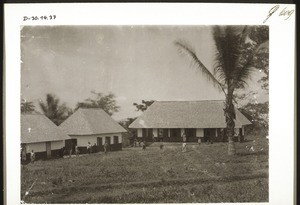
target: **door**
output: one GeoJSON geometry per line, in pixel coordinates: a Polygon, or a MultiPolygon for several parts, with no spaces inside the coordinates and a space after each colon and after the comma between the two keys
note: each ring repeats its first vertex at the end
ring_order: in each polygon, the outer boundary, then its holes
{"type": "Polygon", "coordinates": [[[175,142],[180,142],[182,141],[181,134],[181,129],[175,128],[177,129],[170,129],[170,141],[175,142]]]}
{"type": "Polygon", "coordinates": [[[206,128],[208,129],[204,129],[204,141],[207,141],[212,143],[215,139],[216,133],[216,129],[212,128],[206,128]]]}
{"type": "Polygon", "coordinates": [[[103,145],[102,137],[97,137],[97,146],[99,147],[103,145]]]}
{"type": "Polygon", "coordinates": [[[47,158],[50,158],[51,156],[51,142],[49,141],[50,142],[46,142],[46,148],[47,158]]]}
{"type": "Polygon", "coordinates": [[[119,142],[118,136],[114,136],[113,138],[114,144],[118,144],[119,142]]]}
{"type": "Polygon", "coordinates": [[[196,129],[192,128],[186,128],[185,131],[187,139],[187,142],[197,142],[196,133],[196,129]]]}
{"type": "Polygon", "coordinates": [[[159,141],[163,141],[164,132],[162,128],[159,128],[158,131],[158,139],[159,141]]]}

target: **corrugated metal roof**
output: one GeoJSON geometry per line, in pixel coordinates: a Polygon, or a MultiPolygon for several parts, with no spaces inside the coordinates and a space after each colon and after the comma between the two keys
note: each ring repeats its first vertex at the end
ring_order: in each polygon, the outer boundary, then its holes
{"type": "Polygon", "coordinates": [[[21,142],[24,143],[34,143],[38,142],[55,141],[61,140],[70,139],[70,137],[59,129],[51,120],[44,115],[40,114],[21,114],[21,142]]]}
{"type": "Polygon", "coordinates": [[[79,108],[78,110],[62,123],[59,127],[65,132],[69,135],[82,135],[101,134],[114,133],[127,132],[126,130],[107,114],[106,112],[99,108],[79,108]]]}
{"type": "MultiPolygon", "coordinates": [[[[139,117],[128,127],[130,128],[226,128],[226,123],[224,113],[224,101],[215,100],[210,100],[206,101],[156,101],[139,117]]],[[[239,128],[243,125],[247,125],[252,123],[240,112],[236,108],[236,116],[235,127],[239,128]]]]}

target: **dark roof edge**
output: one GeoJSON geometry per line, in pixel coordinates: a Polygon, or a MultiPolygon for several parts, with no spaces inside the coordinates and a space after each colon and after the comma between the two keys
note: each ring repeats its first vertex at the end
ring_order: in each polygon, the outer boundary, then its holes
{"type": "Polygon", "coordinates": [[[124,130],[126,131],[114,132],[104,133],[90,134],[68,134],[66,135],[73,136],[84,136],[97,135],[101,135],[110,134],[125,133],[129,131],[124,130]]]}

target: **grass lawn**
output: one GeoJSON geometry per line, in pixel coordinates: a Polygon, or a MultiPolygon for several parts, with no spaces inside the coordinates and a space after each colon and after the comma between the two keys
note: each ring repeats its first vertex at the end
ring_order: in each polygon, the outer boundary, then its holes
{"type": "Polygon", "coordinates": [[[21,198],[27,203],[146,203],[223,202],[268,202],[268,142],[264,137],[253,137],[251,141],[243,143],[236,143],[237,155],[233,156],[227,156],[227,143],[201,144],[188,144],[186,153],[181,153],[181,144],[174,143],[170,144],[166,143],[162,151],[157,144],[150,145],[145,151],[139,148],[126,148],[121,151],[106,154],[100,153],[70,158],[41,161],[26,165],[21,167],[21,198]],[[34,184],[26,197],[24,193],[34,184]],[[254,150],[250,150],[245,146],[253,146],[254,150]]]}

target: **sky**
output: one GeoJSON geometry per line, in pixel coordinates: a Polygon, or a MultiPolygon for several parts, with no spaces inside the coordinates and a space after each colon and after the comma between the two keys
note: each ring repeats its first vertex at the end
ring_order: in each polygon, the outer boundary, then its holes
{"type": "MultiPolygon", "coordinates": [[[[132,104],[135,102],[139,103],[143,100],[159,100],[163,101],[182,100],[224,100],[224,95],[208,81],[195,67],[191,66],[191,60],[180,53],[174,43],[177,40],[183,40],[193,47],[199,57],[207,68],[213,71],[215,53],[215,49],[210,26],[26,26],[21,28],[21,98],[34,102],[37,110],[39,110],[38,102],[45,99],[47,93],[55,94],[58,98],[70,108],[74,108],[77,103],[94,96],[91,91],[100,92],[104,94],[111,92],[116,96],[117,103],[121,108],[119,112],[113,115],[114,119],[119,120],[140,115],[132,104]]],[[[246,91],[259,91],[258,95],[254,97],[260,101],[266,100],[266,94],[261,92],[261,88],[257,81],[263,74],[254,69],[246,91]]]]}

